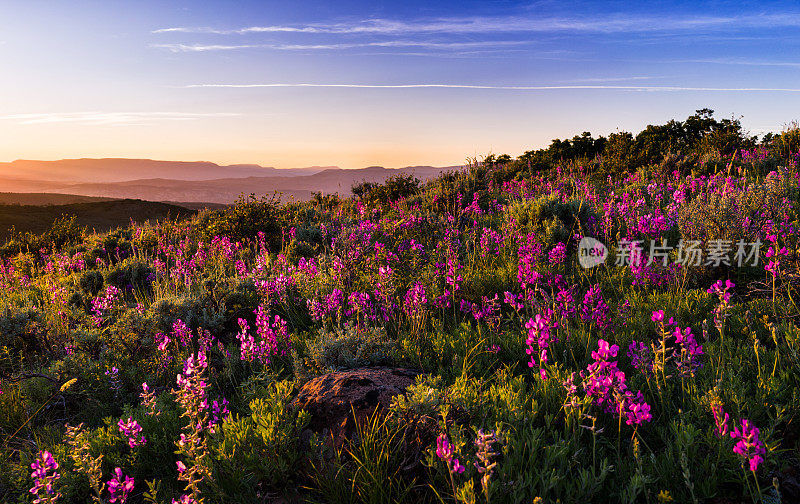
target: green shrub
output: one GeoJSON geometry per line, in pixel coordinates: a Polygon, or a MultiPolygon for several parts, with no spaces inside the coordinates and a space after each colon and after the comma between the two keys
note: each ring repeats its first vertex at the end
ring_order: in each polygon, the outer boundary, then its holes
{"type": "Polygon", "coordinates": [[[155,269],[147,263],[136,259],[125,259],[125,260],[111,267],[106,275],[106,280],[108,284],[113,285],[124,291],[130,289],[140,292],[148,292],[151,290],[152,282],[155,277],[155,269]]]}
{"type": "Polygon", "coordinates": [[[511,217],[515,218],[525,231],[535,233],[538,239],[548,248],[560,242],[569,245],[574,234],[579,232],[588,233],[590,225],[590,217],[597,221],[597,216],[592,207],[587,202],[573,198],[564,202],[557,196],[543,196],[536,199],[514,203],[509,207],[508,212],[511,217]]]}
{"type": "Polygon", "coordinates": [[[385,180],[383,184],[379,184],[370,182],[364,182],[357,184],[352,187],[352,193],[362,200],[373,204],[378,203],[389,203],[418,193],[420,189],[420,180],[409,174],[392,176],[385,180]]]}
{"type": "Polygon", "coordinates": [[[180,318],[188,327],[193,328],[201,327],[213,331],[224,323],[224,315],[214,308],[207,298],[190,294],[185,294],[178,296],[170,296],[160,299],[152,304],[148,309],[147,316],[151,318],[157,331],[168,333],[172,331],[172,325],[180,318]]]}
{"type": "Polygon", "coordinates": [[[308,344],[307,351],[309,363],[314,370],[321,373],[337,370],[377,365],[385,365],[392,362],[392,356],[395,352],[395,345],[388,339],[385,330],[377,328],[360,329],[355,327],[346,327],[348,328],[321,332],[315,340],[308,344]]]}
{"type": "Polygon", "coordinates": [[[200,238],[208,242],[215,236],[226,236],[232,240],[240,240],[244,239],[255,240],[259,232],[264,232],[269,250],[275,252],[281,249],[282,234],[281,233],[284,216],[281,210],[279,196],[274,194],[270,197],[264,196],[259,199],[253,194],[246,198],[243,194],[233,206],[222,210],[207,211],[199,215],[195,223],[195,227],[199,230],[200,238]]]}
{"type": "Polygon", "coordinates": [[[250,415],[241,417],[235,414],[222,422],[219,442],[211,449],[216,471],[215,479],[223,495],[255,496],[262,484],[268,489],[283,488],[296,479],[300,467],[301,457],[299,442],[301,432],[308,423],[309,417],[306,412],[294,410],[290,404],[294,387],[286,380],[274,384],[266,397],[254,399],[249,406],[250,415]]]}
{"type": "Polygon", "coordinates": [[[41,311],[31,307],[23,308],[15,306],[7,306],[0,310],[0,345],[17,351],[38,353],[47,349],[47,334],[46,325],[41,311]]]}
{"type": "Polygon", "coordinates": [[[98,271],[92,269],[81,274],[78,284],[82,292],[88,296],[94,297],[101,291],[104,285],[104,280],[103,275],[98,271]]]}

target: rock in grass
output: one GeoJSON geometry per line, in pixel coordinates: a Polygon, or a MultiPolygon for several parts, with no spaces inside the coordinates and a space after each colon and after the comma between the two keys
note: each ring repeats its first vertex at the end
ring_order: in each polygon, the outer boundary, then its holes
{"type": "Polygon", "coordinates": [[[361,422],[377,410],[384,411],[389,407],[394,395],[403,394],[408,386],[412,385],[419,372],[404,368],[368,367],[343,371],[338,371],[319,376],[305,383],[294,400],[293,405],[310,413],[311,419],[308,428],[339,445],[353,434],[356,421],[361,422]]]}

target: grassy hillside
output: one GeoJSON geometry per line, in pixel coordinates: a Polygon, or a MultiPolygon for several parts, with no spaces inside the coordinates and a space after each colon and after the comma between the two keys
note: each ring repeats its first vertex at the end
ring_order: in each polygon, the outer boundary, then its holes
{"type": "Polygon", "coordinates": [[[131,220],[139,222],[187,217],[195,212],[182,206],[139,200],[127,199],[123,200],[100,201],[66,204],[28,205],[0,205],[0,242],[10,237],[12,228],[19,232],[44,233],[56,219],[64,215],[76,215],[78,225],[91,231],[102,232],[121,226],[128,226],[131,220]]]}
{"type": "Polygon", "coordinates": [[[64,194],[42,193],[24,193],[4,192],[0,194],[0,204],[5,205],[30,205],[34,206],[47,205],[65,205],[77,203],[82,203],[104,201],[108,201],[113,198],[109,198],[64,194]]]}

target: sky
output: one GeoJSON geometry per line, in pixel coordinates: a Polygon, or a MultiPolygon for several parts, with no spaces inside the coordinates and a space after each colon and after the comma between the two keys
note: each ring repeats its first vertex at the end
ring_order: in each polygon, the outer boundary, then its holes
{"type": "Polygon", "coordinates": [[[604,135],[618,131],[638,132],[647,125],[685,118],[704,106],[715,110],[718,118],[738,118],[753,135],[779,130],[800,117],[800,3],[760,1],[605,2],[601,1],[318,1],[0,0],[0,160],[122,157],[260,164],[274,167],[452,165],[491,153],[516,155],[586,131],[604,135]]]}

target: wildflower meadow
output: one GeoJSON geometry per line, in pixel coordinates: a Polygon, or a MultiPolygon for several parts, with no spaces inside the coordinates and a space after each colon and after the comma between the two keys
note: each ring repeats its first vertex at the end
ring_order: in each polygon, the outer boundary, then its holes
{"type": "Polygon", "coordinates": [[[88,233],[63,218],[46,235],[8,241],[0,251],[0,501],[12,503],[487,502],[529,503],[800,502],[800,351],[799,262],[800,136],[796,128],[759,140],[747,138],[733,122],[710,120],[709,111],[698,111],[708,127],[673,144],[653,134],[595,140],[580,136],[518,157],[488,156],[423,184],[408,175],[355,187],[351,197],[317,194],[308,202],[281,201],[277,196],[244,197],[227,209],[201,212],[188,219],[132,225],[105,233],[88,233]],[[417,372],[416,382],[359,423],[345,442],[309,428],[310,414],[292,403],[299,389],[312,378],[336,371],[367,367],[403,367],[417,372]],[[581,266],[585,237],[603,245],[596,265],[581,266]]]}

